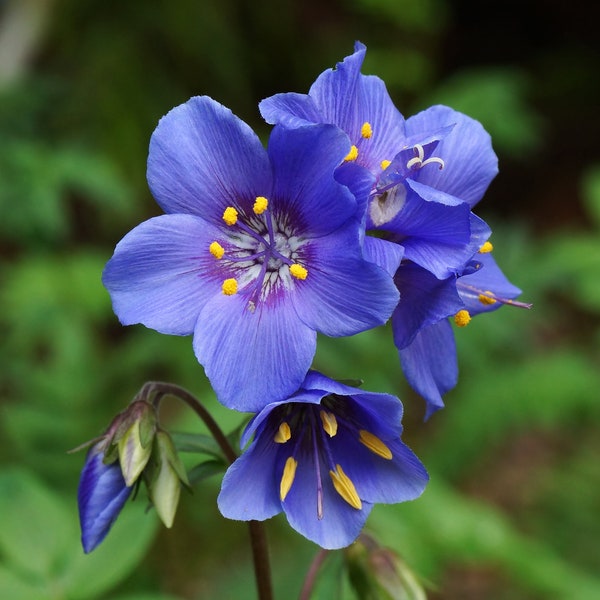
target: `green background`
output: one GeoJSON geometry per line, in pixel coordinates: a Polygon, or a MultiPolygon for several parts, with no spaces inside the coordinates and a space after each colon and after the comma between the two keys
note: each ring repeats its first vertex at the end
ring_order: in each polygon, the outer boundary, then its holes
{"type": "MultiPolygon", "coordinates": [[[[352,52],[355,39],[369,48],[363,72],[381,76],[405,117],[435,103],[445,103],[480,120],[491,133],[501,170],[476,212],[492,225],[496,259],[534,309],[503,308],[456,332],[461,376],[457,388],[446,397],[447,408],[423,423],[424,403],[405,386],[388,328],[341,340],[321,339],[315,365],[333,377],[364,379],[366,389],[398,394],[405,403],[405,439],[427,465],[433,481],[421,499],[408,504],[374,509],[367,531],[398,553],[424,583],[432,600],[593,600],[600,597],[600,436],[597,431],[600,417],[600,222],[599,91],[600,53],[595,22],[585,2],[485,2],[437,0],[308,0],[303,2],[226,0],[4,0],[0,12],[0,597],[15,600],[254,598],[246,527],[220,518],[215,503],[220,477],[208,477],[183,496],[172,531],[162,529],[142,494],[126,508],[105,542],[88,557],[80,550],[75,496],[84,454],[66,451],[99,434],[148,379],[182,384],[209,405],[226,431],[237,427],[241,417],[218,406],[193,353],[190,339],[164,336],[139,326],[122,328],[115,317],[99,276],[117,241],[137,223],[160,212],[146,187],[145,174],[148,140],[161,115],[194,95],[207,94],[229,107],[266,139],[270,129],[260,120],[257,101],[279,91],[305,92],[318,74],[352,52]]],[[[280,516],[268,522],[277,598],[295,598],[316,548],[296,534],[280,516]]],[[[320,598],[353,598],[342,564],[331,557],[314,596],[320,598]]],[[[169,404],[161,414],[173,430],[202,431],[185,407],[169,404]]]]}

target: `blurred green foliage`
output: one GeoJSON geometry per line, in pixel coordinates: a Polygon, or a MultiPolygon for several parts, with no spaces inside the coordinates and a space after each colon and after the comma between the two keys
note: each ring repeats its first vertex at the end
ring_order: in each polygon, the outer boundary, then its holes
{"type": "MultiPolygon", "coordinates": [[[[207,403],[226,432],[238,427],[241,417],[217,404],[187,339],[163,336],[142,327],[120,328],[99,278],[114,245],[133,225],[159,211],[146,188],[144,176],[148,139],[160,116],[190,96],[207,93],[235,111],[266,138],[269,128],[260,121],[256,105],[260,99],[278,91],[305,91],[317,74],[351,52],[355,38],[369,45],[364,71],[382,76],[405,115],[440,101],[480,119],[492,135],[502,169],[478,212],[492,224],[497,261],[535,307],[530,311],[508,308],[475,319],[467,329],[457,331],[461,376],[458,387],[446,397],[448,407],[423,424],[423,403],[404,385],[389,330],[372,331],[347,340],[321,339],[315,365],[336,378],[363,378],[368,389],[397,393],[405,402],[405,438],[429,467],[433,481],[421,500],[405,505],[376,508],[368,523],[369,532],[398,553],[429,588],[430,599],[594,599],[600,597],[600,472],[597,468],[600,414],[600,163],[595,142],[598,132],[597,50],[590,24],[575,22],[570,7],[519,5],[519,21],[508,6],[485,6],[473,2],[373,0],[250,3],[243,0],[168,1],[19,0],[0,3],[0,24],[32,20],[31,10],[44,5],[42,25],[34,37],[21,39],[30,58],[9,78],[17,52],[0,54],[0,352],[1,362],[0,597],[15,600],[253,598],[252,573],[245,527],[221,519],[216,508],[219,463],[197,468],[194,494],[185,494],[173,530],[163,531],[141,497],[129,504],[105,542],[88,557],[79,548],[75,494],[83,456],[66,451],[97,435],[147,380],[168,380],[186,387],[207,403]]],[[[281,515],[269,523],[277,598],[295,596],[316,549],[289,529],[281,515]]],[[[339,552],[328,559],[315,591],[315,598],[354,598],[339,552]]],[[[183,407],[164,406],[164,419],[183,432],[206,433],[183,407]]],[[[194,470],[197,457],[186,454],[186,464],[194,470]]]]}

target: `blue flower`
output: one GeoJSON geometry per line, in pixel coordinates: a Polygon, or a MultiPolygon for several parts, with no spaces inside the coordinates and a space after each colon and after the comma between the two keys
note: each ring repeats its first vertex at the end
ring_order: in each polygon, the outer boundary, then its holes
{"type": "Polygon", "coordinates": [[[478,229],[480,235],[485,224],[470,211],[480,199],[497,172],[497,158],[492,148],[490,137],[478,122],[446,106],[434,106],[406,120],[396,109],[381,78],[360,74],[366,50],[364,45],[357,43],[353,54],[347,57],[333,69],[323,72],[310,88],[308,95],[294,93],[278,94],[260,102],[261,113],[267,122],[292,128],[314,123],[331,123],[341,128],[349,137],[353,148],[345,159],[366,168],[371,177],[371,192],[367,212],[367,229],[383,231],[389,239],[403,245],[405,258],[427,269],[439,278],[444,278],[460,270],[478,248],[473,246],[472,229],[478,229]]]}
{"type": "Polygon", "coordinates": [[[225,517],[240,520],[265,520],[283,511],[292,527],[302,535],[323,547],[331,549],[347,546],[358,536],[374,503],[397,503],[417,498],[424,489],[429,478],[421,462],[401,440],[402,404],[395,396],[368,392],[336,382],[317,372],[310,371],[300,389],[288,399],[270,404],[254,417],[245,431],[242,440],[244,446],[253,435],[253,441],[247,449],[231,466],[224,477],[218,503],[220,510],[225,517]]]}
{"type": "Polygon", "coordinates": [[[488,251],[492,246],[488,242],[458,276],[440,280],[417,265],[407,264],[399,268],[394,279],[403,298],[392,317],[392,326],[395,344],[398,349],[403,371],[409,383],[427,402],[426,418],[444,406],[442,396],[457,384],[458,369],[453,327],[451,321],[460,327],[467,325],[473,316],[495,310],[506,304],[527,308],[531,306],[514,300],[522,291],[508,281],[488,251]]]}
{"type": "Polygon", "coordinates": [[[133,488],[126,485],[118,461],[110,464],[104,464],[104,451],[105,441],[103,440],[92,447],[88,452],[81,475],[78,490],[78,503],[82,544],[84,551],[88,553],[95,549],[103,540],[106,536],[130,495],[133,488]]]}
{"type": "Polygon", "coordinates": [[[317,332],[330,336],[348,336],[384,323],[389,318],[399,298],[388,267],[381,268],[363,258],[361,222],[367,197],[356,197],[350,189],[362,190],[360,170],[348,165],[338,174],[343,184],[334,179],[334,172],[351,148],[346,135],[332,125],[291,130],[275,126],[266,151],[253,131],[226,108],[207,97],[194,97],[162,118],[151,139],[148,163],[148,181],[154,197],[166,214],[147,220],[124,237],[105,269],[102,281],[111,294],[114,309],[122,324],[140,323],[165,334],[194,335],[194,350],[222,404],[243,411],[258,411],[268,403],[288,396],[299,387],[314,357],[317,332]]]}

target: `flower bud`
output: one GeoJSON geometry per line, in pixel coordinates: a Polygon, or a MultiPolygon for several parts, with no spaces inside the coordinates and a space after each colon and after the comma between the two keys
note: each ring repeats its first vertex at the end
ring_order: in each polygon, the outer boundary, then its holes
{"type": "Polygon", "coordinates": [[[357,542],[346,550],[346,557],[351,582],[359,597],[383,597],[402,600],[426,600],[426,594],[417,577],[397,554],[389,548],[379,546],[377,542],[369,536],[362,534],[357,542]]]}
{"type": "Polygon", "coordinates": [[[156,411],[152,405],[143,401],[133,402],[117,419],[119,419],[117,429],[112,439],[112,443],[117,445],[120,466],[127,486],[133,485],[137,480],[146,466],[152,452],[152,444],[156,430],[156,411]]]}
{"type": "Polygon", "coordinates": [[[180,496],[181,484],[189,486],[187,475],[171,438],[167,432],[158,429],[155,436],[152,457],[145,471],[144,475],[150,498],[161,520],[168,529],[172,526],[180,496]]]}
{"type": "Polygon", "coordinates": [[[104,539],[123,507],[132,492],[132,488],[127,486],[118,463],[104,464],[104,452],[106,441],[102,440],[94,445],[88,452],[81,475],[78,490],[78,503],[81,532],[81,539],[84,551],[88,553],[95,549],[104,539]]]}

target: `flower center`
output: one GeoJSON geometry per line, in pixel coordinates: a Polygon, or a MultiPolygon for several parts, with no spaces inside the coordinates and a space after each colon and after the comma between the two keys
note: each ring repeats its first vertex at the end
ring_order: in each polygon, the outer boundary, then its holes
{"type": "Polygon", "coordinates": [[[285,457],[284,467],[280,477],[280,500],[284,501],[293,486],[298,466],[308,462],[314,470],[314,480],[317,518],[322,519],[325,512],[323,487],[330,483],[340,498],[356,510],[362,510],[362,502],[354,481],[344,471],[343,464],[358,452],[352,442],[349,446],[347,440],[353,440],[381,459],[392,460],[392,452],[384,442],[371,432],[363,428],[353,412],[350,403],[346,398],[332,394],[324,398],[319,405],[299,403],[291,403],[280,406],[271,413],[269,427],[273,440],[285,457]],[[329,475],[329,480],[324,476],[327,471],[329,475]],[[342,430],[345,435],[338,436],[342,430]]]}
{"type": "Polygon", "coordinates": [[[243,219],[234,207],[226,207],[222,217],[227,227],[226,234],[222,240],[212,242],[209,247],[210,254],[217,260],[225,275],[222,287],[223,294],[228,295],[242,293],[247,296],[249,310],[254,311],[258,302],[266,299],[270,294],[292,289],[297,282],[305,280],[308,275],[308,270],[302,263],[306,257],[302,251],[303,241],[291,228],[275,218],[266,197],[258,196],[255,200],[252,216],[243,219]]]}

